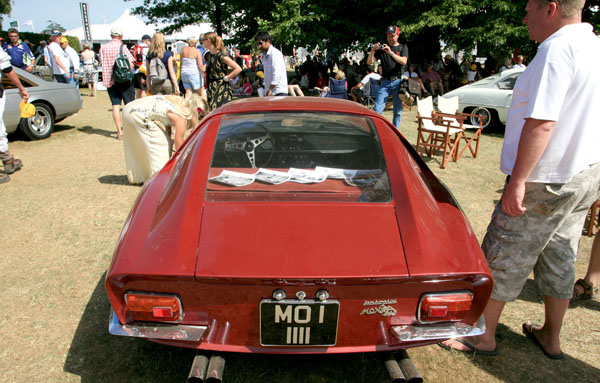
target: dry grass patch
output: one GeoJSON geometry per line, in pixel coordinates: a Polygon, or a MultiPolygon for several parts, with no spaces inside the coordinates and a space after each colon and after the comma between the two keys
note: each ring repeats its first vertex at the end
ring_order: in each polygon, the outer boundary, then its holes
{"type": "MultiPolygon", "coordinates": [[[[0,236],[2,247],[0,288],[4,298],[0,303],[0,338],[3,344],[0,354],[0,373],[4,382],[184,382],[193,358],[193,351],[162,346],[141,340],[110,336],[107,331],[109,307],[103,286],[104,276],[123,223],[140,189],[126,183],[122,142],[116,140],[107,92],[100,92],[97,98],[84,97],[85,107],[80,113],[61,122],[50,139],[34,142],[11,139],[10,148],[25,164],[24,168],[13,176],[11,182],[0,186],[0,221],[4,223],[0,236]]],[[[520,332],[521,323],[527,320],[541,321],[543,317],[541,301],[529,282],[520,300],[507,306],[501,321],[498,358],[470,357],[445,351],[435,345],[410,351],[411,356],[426,381],[503,382],[571,381],[600,382],[600,335],[597,323],[600,304],[596,299],[572,309],[567,314],[563,336],[566,360],[558,362],[548,360],[520,332]]],[[[389,381],[375,353],[337,356],[298,356],[226,355],[225,382],[358,382],[389,381]]],[[[450,163],[445,170],[439,169],[440,157],[426,160],[431,168],[450,188],[464,209],[478,238],[482,239],[495,202],[499,199],[504,177],[498,169],[502,135],[485,134],[482,140],[479,158],[473,159],[467,154],[456,163],[450,163]]],[[[404,114],[401,131],[412,144],[416,142],[415,110],[404,114]]],[[[579,277],[585,272],[591,240],[584,236],[577,266],[579,277]]]]}

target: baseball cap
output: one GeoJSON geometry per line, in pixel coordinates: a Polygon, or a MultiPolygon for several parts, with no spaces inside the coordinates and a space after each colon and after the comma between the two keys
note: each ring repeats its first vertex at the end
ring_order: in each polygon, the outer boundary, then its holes
{"type": "Polygon", "coordinates": [[[20,104],[21,117],[24,118],[30,118],[34,116],[36,112],[35,106],[32,104],[25,102],[27,101],[22,100],[20,104]]]}
{"type": "Polygon", "coordinates": [[[68,39],[67,38],[63,36],[61,39],[61,43],[68,43],[68,39]]]}
{"type": "Polygon", "coordinates": [[[387,28],[386,33],[387,34],[399,35],[399,28],[396,26],[392,25],[387,28]]]}
{"type": "Polygon", "coordinates": [[[123,34],[123,32],[121,28],[119,27],[113,27],[111,30],[111,36],[122,36],[123,34]]]}
{"type": "Polygon", "coordinates": [[[151,37],[149,35],[145,34],[146,35],[143,35],[141,39],[142,41],[147,40],[151,40],[151,37]]]}
{"type": "Polygon", "coordinates": [[[55,36],[62,35],[62,32],[58,30],[52,30],[50,34],[51,36],[55,36]]]}

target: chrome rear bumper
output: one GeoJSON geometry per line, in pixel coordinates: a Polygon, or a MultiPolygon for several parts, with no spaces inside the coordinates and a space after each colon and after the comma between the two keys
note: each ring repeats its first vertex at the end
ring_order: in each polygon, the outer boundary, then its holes
{"type": "Polygon", "coordinates": [[[208,327],[206,326],[198,326],[174,324],[169,324],[142,322],[136,322],[124,325],[120,323],[118,318],[111,308],[109,323],[109,333],[113,335],[158,339],[190,341],[199,341],[208,327]]]}
{"type": "Polygon", "coordinates": [[[403,342],[412,341],[435,340],[442,340],[451,338],[475,336],[485,333],[485,322],[483,314],[475,325],[471,326],[463,323],[450,323],[431,325],[408,325],[392,326],[389,331],[396,339],[403,342]]]}

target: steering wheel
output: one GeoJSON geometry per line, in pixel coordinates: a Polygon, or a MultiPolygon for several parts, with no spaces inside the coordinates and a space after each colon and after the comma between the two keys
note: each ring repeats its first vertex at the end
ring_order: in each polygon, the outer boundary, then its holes
{"type": "Polygon", "coordinates": [[[267,165],[272,158],[275,147],[275,142],[272,134],[263,125],[256,123],[246,123],[233,128],[230,134],[225,140],[224,147],[225,156],[230,165],[240,165],[235,159],[234,153],[241,153],[248,161],[252,168],[262,167],[267,165]],[[265,131],[264,133],[255,131],[257,127],[265,131]]]}

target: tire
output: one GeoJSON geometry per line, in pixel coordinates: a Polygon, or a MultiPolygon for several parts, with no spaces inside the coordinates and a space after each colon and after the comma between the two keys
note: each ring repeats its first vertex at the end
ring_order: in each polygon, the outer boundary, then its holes
{"type": "Polygon", "coordinates": [[[51,108],[47,105],[43,103],[38,103],[34,102],[36,113],[34,117],[27,119],[21,119],[20,125],[20,129],[27,138],[33,140],[37,140],[44,139],[50,136],[54,128],[55,117],[51,108]]]}
{"type": "MultiPolygon", "coordinates": [[[[483,120],[482,127],[485,128],[489,126],[493,126],[497,125],[498,121],[497,116],[495,110],[482,107],[475,107],[472,111],[468,112],[472,114],[483,116],[483,120]]],[[[479,125],[479,118],[471,116],[473,117],[469,117],[469,123],[472,125],[479,125]]]]}

